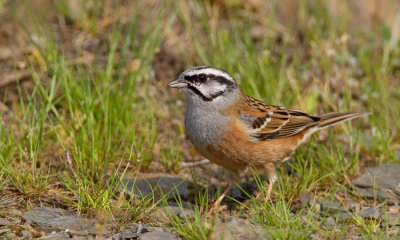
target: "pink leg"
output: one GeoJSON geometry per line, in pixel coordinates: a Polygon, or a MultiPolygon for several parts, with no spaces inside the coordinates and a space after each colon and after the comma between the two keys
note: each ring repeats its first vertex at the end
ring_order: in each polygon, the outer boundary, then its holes
{"type": "Polygon", "coordinates": [[[265,201],[268,201],[270,198],[271,193],[273,185],[272,181],[269,181],[268,189],[267,190],[267,194],[265,198],[265,201]]]}
{"type": "Polygon", "coordinates": [[[225,206],[220,206],[220,209],[217,209],[219,205],[222,201],[223,199],[226,195],[232,188],[233,187],[233,183],[229,183],[229,185],[227,187],[218,199],[218,200],[213,203],[207,215],[210,216],[212,215],[210,214],[217,212],[217,210],[226,210],[227,207],[225,206]]]}
{"type": "MultiPolygon", "coordinates": [[[[270,198],[271,193],[273,185],[272,181],[269,181],[269,183],[267,191],[265,198],[265,201],[268,201],[270,198]]],[[[259,192],[256,197],[256,199],[259,199],[261,194],[261,192],[259,192]]]]}

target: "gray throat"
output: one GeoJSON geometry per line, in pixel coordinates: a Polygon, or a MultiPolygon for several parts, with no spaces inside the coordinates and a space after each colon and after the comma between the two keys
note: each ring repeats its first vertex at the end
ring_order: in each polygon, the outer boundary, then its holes
{"type": "Polygon", "coordinates": [[[221,113],[222,110],[230,106],[237,101],[240,96],[240,90],[230,92],[226,95],[217,98],[210,102],[205,102],[198,96],[189,90],[184,90],[187,98],[187,110],[185,118],[185,128],[187,136],[197,148],[205,149],[209,144],[217,144],[222,135],[227,129],[230,119],[221,113]]]}

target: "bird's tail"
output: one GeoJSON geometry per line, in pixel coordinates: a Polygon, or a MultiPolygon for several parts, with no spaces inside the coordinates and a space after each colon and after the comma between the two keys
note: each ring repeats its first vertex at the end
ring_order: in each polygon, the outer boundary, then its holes
{"type": "Polygon", "coordinates": [[[357,118],[371,114],[368,112],[363,112],[361,113],[335,113],[324,116],[322,116],[318,122],[318,125],[317,125],[320,129],[332,126],[344,121],[353,120],[351,119],[357,118]]]}

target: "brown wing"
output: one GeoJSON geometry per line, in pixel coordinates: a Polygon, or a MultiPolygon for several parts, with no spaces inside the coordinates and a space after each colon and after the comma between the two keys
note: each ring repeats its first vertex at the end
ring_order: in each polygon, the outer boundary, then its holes
{"type": "Polygon", "coordinates": [[[250,135],[257,140],[262,140],[275,139],[287,137],[294,135],[304,130],[318,125],[319,117],[314,116],[295,110],[277,106],[271,106],[251,97],[245,96],[242,106],[239,111],[239,119],[252,130],[250,135]]]}

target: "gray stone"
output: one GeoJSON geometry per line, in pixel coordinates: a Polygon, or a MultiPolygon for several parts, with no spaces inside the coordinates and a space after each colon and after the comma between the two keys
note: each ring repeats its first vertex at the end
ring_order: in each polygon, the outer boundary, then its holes
{"type": "MultiPolygon", "coordinates": [[[[71,239],[70,235],[65,231],[57,232],[54,231],[48,235],[43,238],[45,239],[58,240],[62,240],[71,239]]],[[[75,237],[74,239],[76,239],[75,237]]]]}
{"type": "Polygon", "coordinates": [[[394,236],[399,236],[400,234],[400,228],[389,228],[387,232],[389,235],[394,236]]]}
{"type": "Polygon", "coordinates": [[[10,217],[8,220],[13,224],[21,224],[22,220],[20,218],[10,217]]]}
{"type": "Polygon", "coordinates": [[[123,233],[119,235],[119,239],[123,240],[138,239],[138,238],[140,235],[139,233],[127,232],[128,233],[123,233]]]}
{"type": "Polygon", "coordinates": [[[320,214],[321,212],[321,208],[322,208],[320,203],[316,202],[315,202],[310,206],[316,214],[320,214]]]}
{"type": "Polygon", "coordinates": [[[351,240],[364,240],[364,238],[359,234],[351,236],[351,240]]]}
{"type": "Polygon", "coordinates": [[[151,232],[162,231],[164,230],[160,227],[153,227],[149,226],[149,227],[144,228],[142,232],[151,232]]]}
{"type": "Polygon", "coordinates": [[[82,226],[83,227],[91,221],[89,220],[75,215],[71,215],[67,212],[60,210],[60,209],[44,207],[45,208],[35,208],[30,211],[24,212],[23,217],[29,222],[34,223],[44,227],[66,228],[67,229],[82,230],[82,226]]]}
{"type": "Polygon", "coordinates": [[[162,176],[160,177],[156,177],[138,180],[134,179],[123,179],[123,185],[120,186],[120,191],[126,191],[130,195],[134,195],[140,197],[145,197],[154,192],[156,198],[159,198],[165,194],[171,193],[169,195],[169,199],[174,199],[174,194],[179,194],[182,199],[185,200],[189,198],[190,191],[189,188],[189,182],[183,179],[175,177],[162,176]]]}
{"type": "Polygon", "coordinates": [[[7,213],[8,215],[19,216],[17,217],[22,216],[22,211],[21,211],[17,209],[13,208],[7,211],[7,213]]]}
{"type": "Polygon", "coordinates": [[[325,222],[327,226],[332,227],[334,227],[336,224],[336,222],[334,218],[332,217],[328,217],[325,222]]]}
{"type": "Polygon", "coordinates": [[[333,217],[339,221],[344,221],[353,219],[357,217],[357,215],[353,213],[339,213],[333,216],[333,217]]]}
{"type": "Polygon", "coordinates": [[[134,229],[130,228],[126,228],[123,233],[120,234],[112,237],[113,240],[123,240],[134,239],[138,239],[140,235],[141,237],[141,231],[142,233],[144,229],[146,232],[147,226],[146,224],[139,224],[139,226],[135,226],[137,227],[134,229]]]}
{"type": "Polygon", "coordinates": [[[4,235],[4,239],[8,239],[13,240],[17,238],[16,234],[12,232],[8,232],[4,235]]]}
{"type": "Polygon", "coordinates": [[[7,219],[0,217],[0,226],[4,226],[12,224],[12,223],[7,220],[7,219]]]}
{"type": "Polygon", "coordinates": [[[142,240],[177,240],[178,238],[172,234],[167,232],[158,231],[154,231],[152,232],[148,232],[141,235],[139,239],[142,240]]]}
{"type": "Polygon", "coordinates": [[[370,207],[364,209],[359,213],[359,217],[360,216],[364,218],[375,219],[379,219],[380,217],[380,212],[378,208],[370,207]]]}
{"type": "Polygon", "coordinates": [[[0,229],[0,234],[1,234],[11,231],[11,229],[0,229]]]}
{"type": "Polygon", "coordinates": [[[326,239],[317,234],[310,234],[309,237],[311,240],[324,240],[326,239]]]}
{"type": "Polygon", "coordinates": [[[361,208],[360,204],[358,203],[352,203],[348,206],[350,211],[352,212],[359,213],[361,208]]]}
{"type": "Polygon", "coordinates": [[[327,201],[325,201],[321,203],[321,210],[323,213],[332,214],[344,212],[346,212],[349,210],[340,204],[342,203],[340,203],[335,201],[331,202],[327,201]]]}
{"type": "Polygon", "coordinates": [[[164,223],[169,223],[170,221],[170,216],[173,215],[177,216],[182,219],[190,217],[190,215],[194,214],[194,213],[191,209],[178,207],[179,206],[165,206],[159,209],[150,214],[151,217],[156,219],[156,220],[161,222],[164,223]]]}
{"type": "Polygon", "coordinates": [[[389,204],[400,203],[400,164],[384,164],[374,168],[370,169],[360,177],[352,181],[354,187],[361,196],[370,199],[374,199],[375,195],[378,199],[383,201],[386,200],[389,204]],[[376,189],[376,196],[374,193],[376,189]]]}
{"type": "Polygon", "coordinates": [[[306,195],[302,195],[299,200],[300,200],[301,203],[303,207],[308,206],[309,208],[312,204],[312,199],[313,195],[309,194],[304,194],[306,195]]]}
{"type": "Polygon", "coordinates": [[[27,230],[23,230],[22,233],[23,237],[22,235],[22,238],[19,239],[23,240],[22,239],[26,240],[31,239],[33,238],[31,232],[27,230]]]}
{"type": "Polygon", "coordinates": [[[346,212],[348,213],[339,213],[334,216],[338,221],[343,221],[358,218],[356,217],[361,217],[367,219],[372,219],[379,220],[380,218],[380,212],[378,208],[369,207],[364,209],[359,213],[358,214],[354,213],[346,212]]]}
{"type": "Polygon", "coordinates": [[[87,232],[89,236],[90,235],[99,237],[103,237],[102,236],[112,232],[113,226],[112,224],[102,224],[98,223],[94,224],[92,222],[91,224],[87,224],[83,226],[82,227],[83,232],[87,232]]]}
{"type": "Polygon", "coordinates": [[[391,226],[400,226],[400,213],[388,213],[387,218],[388,224],[391,226]]]}
{"type": "Polygon", "coordinates": [[[243,219],[234,216],[229,218],[228,218],[226,222],[222,223],[217,223],[214,231],[212,235],[212,239],[236,240],[244,240],[246,239],[259,240],[272,239],[268,234],[265,229],[258,225],[252,223],[247,220],[243,219]]]}
{"type": "Polygon", "coordinates": [[[68,231],[69,235],[74,236],[85,236],[89,235],[89,232],[86,230],[77,230],[71,229],[68,231]]]}

